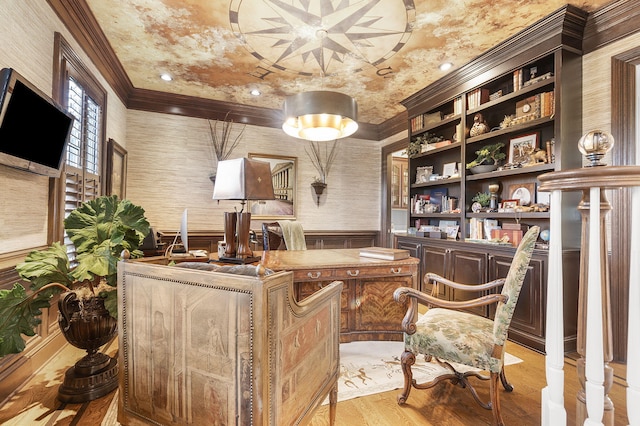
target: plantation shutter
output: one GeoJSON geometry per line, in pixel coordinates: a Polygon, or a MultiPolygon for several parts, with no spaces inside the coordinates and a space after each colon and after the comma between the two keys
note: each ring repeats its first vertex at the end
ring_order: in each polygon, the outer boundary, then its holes
{"type": "MultiPolygon", "coordinates": [[[[68,110],[75,118],[68,145],[66,158],[65,177],[64,218],[82,203],[100,197],[100,169],[101,125],[102,108],[73,77],[68,77],[68,110]]],[[[65,236],[65,243],[72,255],[74,250],[70,240],[65,236]]]]}

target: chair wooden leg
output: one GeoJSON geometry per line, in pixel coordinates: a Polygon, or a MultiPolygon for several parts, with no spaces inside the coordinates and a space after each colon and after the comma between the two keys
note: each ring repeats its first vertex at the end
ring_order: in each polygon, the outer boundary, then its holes
{"type": "Polygon", "coordinates": [[[397,402],[401,405],[405,403],[410,393],[413,382],[411,367],[416,361],[415,355],[409,351],[404,351],[401,357],[401,364],[404,376],[404,387],[402,392],[397,398],[397,402]]]}
{"type": "Polygon", "coordinates": [[[498,381],[502,374],[492,372],[490,379],[490,390],[491,406],[494,422],[493,421],[494,426],[504,426],[504,422],[501,416],[500,404],[498,388],[498,381]]]}
{"type": "Polygon", "coordinates": [[[503,386],[506,391],[509,392],[513,391],[514,388],[513,387],[508,381],[506,377],[504,367],[503,367],[500,373],[500,379],[503,386]]]}
{"type": "Polygon", "coordinates": [[[335,423],[337,403],[338,384],[336,383],[334,387],[331,390],[329,394],[329,422],[330,426],[333,426],[335,423]]]}

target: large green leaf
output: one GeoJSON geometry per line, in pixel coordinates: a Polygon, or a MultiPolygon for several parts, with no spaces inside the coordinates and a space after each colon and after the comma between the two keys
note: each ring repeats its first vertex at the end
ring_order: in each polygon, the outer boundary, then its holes
{"type": "Polygon", "coordinates": [[[138,248],[149,231],[149,224],[144,215],[144,209],[135,205],[128,200],[120,200],[115,196],[104,196],[84,203],[65,219],[65,230],[76,248],[77,254],[76,260],[78,264],[73,272],[73,276],[80,281],[88,280],[95,281],[97,277],[105,277],[109,284],[115,286],[117,278],[117,263],[123,250],[129,250],[134,256],[139,254],[138,248]]]}
{"type": "Polygon", "coordinates": [[[22,285],[16,283],[11,290],[0,290],[0,358],[11,353],[18,353],[24,350],[25,344],[21,334],[32,336],[35,334],[35,329],[41,322],[40,317],[42,313],[41,309],[49,307],[50,296],[41,293],[31,299],[22,285]]]}
{"type": "Polygon", "coordinates": [[[16,266],[16,270],[22,278],[31,282],[31,289],[35,291],[48,284],[56,282],[70,287],[74,279],[71,275],[69,260],[66,251],[66,247],[60,243],[56,242],[46,249],[37,251],[33,251],[28,254],[24,261],[16,266]]]}

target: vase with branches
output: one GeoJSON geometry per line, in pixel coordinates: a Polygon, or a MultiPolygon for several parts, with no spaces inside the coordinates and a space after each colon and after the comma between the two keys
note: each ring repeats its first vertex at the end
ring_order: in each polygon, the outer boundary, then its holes
{"type": "Polygon", "coordinates": [[[309,142],[309,150],[305,146],[305,151],[310,159],[314,167],[319,172],[319,177],[316,177],[314,181],[321,182],[325,184],[331,167],[337,155],[337,141],[334,141],[329,150],[328,144],[323,143],[321,147],[319,142],[309,142]]]}
{"type": "Polygon", "coordinates": [[[224,120],[208,120],[211,138],[211,147],[214,160],[214,166],[213,171],[210,176],[210,178],[215,184],[215,179],[218,162],[228,159],[233,151],[238,145],[242,137],[246,127],[245,124],[235,135],[235,137],[232,137],[234,121],[228,119],[230,112],[225,113],[224,120]]]}
{"type": "Polygon", "coordinates": [[[314,167],[318,171],[319,176],[314,177],[314,180],[311,184],[316,194],[317,199],[317,203],[319,206],[319,199],[327,185],[326,182],[329,172],[337,154],[337,141],[334,141],[329,150],[328,143],[322,143],[322,149],[320,143],[311,141],[309,144],[309,149],[305,148],[305,152],[310,159],[314,167]]]}

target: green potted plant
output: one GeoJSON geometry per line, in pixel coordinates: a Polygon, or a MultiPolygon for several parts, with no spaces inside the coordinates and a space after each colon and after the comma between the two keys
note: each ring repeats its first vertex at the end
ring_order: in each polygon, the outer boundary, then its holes
{"type": "MultiPolygon", "coordinates": [[[[408,147],[404,153],[409,157],[413,157],[423,152],[423,145],[428,145],[443,141],[444,137],[436,135],[428,132],[419,136],[415,139],[410,142],[408,147]]],[[[436,149],[434,144],[432,149],[436,149]]]]}
{"type": "Polygon", "coordinates": [[[491,171],[496,170],[499,164],[499,161],[506,158],[506,154],[500,151],[504,147],[504,143],[495,143],[497,144],[487,145],[475,152],[478,157],[466,165],[466,168],[470,170],[473,174],[480,173],[485,173],[491,171]]]}
{"type": "Polygon", "coordinates": [[[92,373],[98,368],[94,363],[104,364],[106,355],[97,353],[99,348],[114,337],[117,327],[117,264],[123,251],[128,250],[132,257],[141,257],[142,253],[138,248],[149,231],[149,224],[144,215],[144,209],[126,200],[119,200],[117,196],[103,196],[84,203],[70,213],[64,222],[66,232],[76,249],[75,258],[70,260],[65,246],[57,241],[42,251],[32,251],[16,269],[21,278],[30,283],[30,293],[19,283],[15,283],[12,289],[0,291],[0,357],[24,350],[25,344],[21,335],[33,336],[36,328],[41,321],[42,308],[49,308],[52,295],[63,292],[58,303],[60,309],[59,324],[64,335],[70,343],[89,352],[84,359],[84,369],[92,373]]]}

